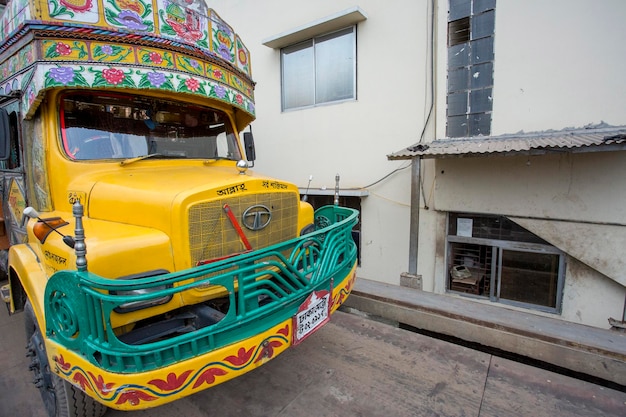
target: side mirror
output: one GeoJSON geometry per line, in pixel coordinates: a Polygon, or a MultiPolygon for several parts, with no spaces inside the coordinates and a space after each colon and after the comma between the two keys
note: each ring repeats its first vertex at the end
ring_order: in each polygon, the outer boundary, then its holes
{"type": "Polygon", "coordinates": [[[247,160],[251,162],[254,162],[256,158],[254,140],[253,136],[251,132],[244,132],[243,134],[244,144],[247,160]]]}
{"type": "Polygon", "coordinates": [[[10,125],[8,113],[5,108],[0,108],[0,161],[7,161],[10,157],[10,144],[11,142],[10,125]]]}

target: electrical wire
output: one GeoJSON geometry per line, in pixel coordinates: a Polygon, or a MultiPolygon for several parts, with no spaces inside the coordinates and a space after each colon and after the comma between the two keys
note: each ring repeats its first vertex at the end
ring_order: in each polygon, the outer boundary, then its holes
{"type": "Polygon", "coordinates": [[[361,187],[356,187],[342,188],[342,190],[357,190],[366,189],[378,184],[397,172],[405,169],[411,166],[411,162],[405,166],[401,166],[401,167],[395,169],[379,179],[372,183],[361,187]]]}

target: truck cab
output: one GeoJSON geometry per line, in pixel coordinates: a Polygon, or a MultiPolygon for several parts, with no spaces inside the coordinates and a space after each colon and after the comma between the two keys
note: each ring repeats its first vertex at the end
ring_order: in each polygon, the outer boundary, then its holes
{"type": "Polygon", "coordinates": [[[356,246],[350,235],[359,213],[336,205],[316,210],[301,200],[296,185],[258,174],[252,168],[256,153],[249,127],[256,116],[248,50],[232,28],[202,1],[154,0],[123,2],[112,0],[72,2],[14,0],[8,4],[3,18],[0,55],[0,169],[2,217],[0,224],[0,266],[8,280],[0,292],[11,314],[24,311],[31,368],[49,416],[103,415],[107,408],[134,410],[157,406],[214,386],[258,367],[291,346],[297,345],[326,323],[349,294],[356,278],[356,246]]]}

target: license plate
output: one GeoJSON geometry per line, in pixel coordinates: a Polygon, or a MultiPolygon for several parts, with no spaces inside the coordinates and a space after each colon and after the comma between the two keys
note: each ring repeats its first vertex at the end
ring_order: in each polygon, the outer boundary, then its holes
{"type": "Polygon", "coordinates": [[[331,295],[329,291],[317,291],[312,293],[300,307],[298,311],[293,318],[293,346],[299,343],[330,320],[330,309],[331,295]]]}

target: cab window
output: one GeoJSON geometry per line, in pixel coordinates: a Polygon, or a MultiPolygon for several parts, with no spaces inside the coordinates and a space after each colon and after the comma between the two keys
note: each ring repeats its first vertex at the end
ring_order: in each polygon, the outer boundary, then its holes
{"type": "Polygon", "coordinates": [[[60,103],[61,117],[62,142],[65,153],[72,160],[94,160],[125,159],[149,155],[158,158],[209,159],[219,159],[240,160],[241,156],[237,140],[228,116],[220,110],[142,96],[117,94],[74,93],[63,96],[60,103]]]}

